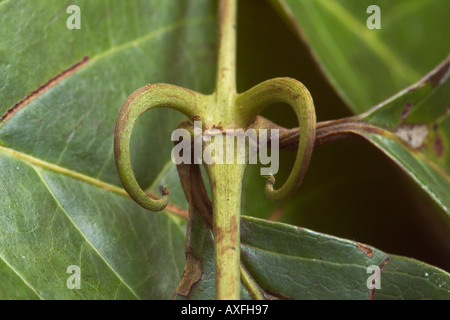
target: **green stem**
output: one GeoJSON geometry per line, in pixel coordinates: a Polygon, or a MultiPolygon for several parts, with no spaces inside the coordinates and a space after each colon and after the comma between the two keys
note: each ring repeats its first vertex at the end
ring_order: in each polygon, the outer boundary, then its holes
{"type": "Polygon", "coordinates": [[[236,51],[237,7],[237,0],[221,0],[219,6],[219,35],[218,62],[215,93],[216,99],[215,113],[214,118],[222,123],[222,125],[231,125],[233,122],[233,111],[234,99],[236,95],[236,51]]]}
{"type": "MultiPolygon", "coordinates": [[[[245,164],[237,164],[236,158],[234,164],[214,164],[207,166],[211,184],[213,205],[213,231],[214,235],[216,294],[216,299],[236,300],[240,298],[240,217],[242,182],[245,164]]],[[[225,128],[236,128],[236,117],[234,105],[236,94],[236,34],[237,12],[237,0],[221,0],[219,6],[219,36],[218,59],[214,109],[212,115],[213,125],[225,128]]]]}
{"type": "Polygon", "coordinates": [[[215,242],[214,250],[215,252],[215,260],[216,298],[222,300],[236,300],[240,298],[240,215],[241,203],[242,181],[245,168],[244,164],[215,164],[208,167],[212,188],[213,210],[213,230],[215,242]]]}

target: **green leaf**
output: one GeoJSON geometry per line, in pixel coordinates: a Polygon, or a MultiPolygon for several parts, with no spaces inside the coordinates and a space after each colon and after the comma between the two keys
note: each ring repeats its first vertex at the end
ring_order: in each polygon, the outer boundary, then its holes
{"type": "MultiPolygon", "coordinates": [[[[378,105],[353,121],[368,122],[383,130],[355,127],[344,130],[362,135],[390,157],[450,215],[450,177],[448,108],[450,104],[448,73],[448,59],[429,75],[408,89],[403,89],[418,80],[447,56],[450,51],[450,44],[439,38],[444,30],[450,30],[445,13],[450,9],[448,1],[368,1],[348,2],[337,0],[319,0],[315,1],[293,0],[271,1],[298,32],[304,35],[317,59],[331,82],[354,112],[361,112],[378,103],[378,105]],[[370,14],[366,14],[366,9],[373,4],[379,5],[381,12],[381,29],[367,29],[366,21],[370,14]],[[396,94],[393,98],[387,99],[390,95],[396,94]]],[[[444,223],[450,225],[447,218],[444,223]]]]}
{"type": "MultiPolygon", "coordinates": [[[[56,0],[36,1],[16,1],[0,2],[0,113],[2,120],[0,127],[0,236],[2,243],[0,250],[0,298],[85,299],[167,299],[171,297],[182,274],[184,262],[184,232],[179,220],[166,212],[152,215],[134,203],[120,187],[113,156],[113,137],[115,122],[122,103],[134,90],[148,83],[167,82],[207,93],[213,90],[215,71],[216,39],[216,4],[207,0],[188,2],[133,0],[124,2],[96,1],[76,1],[81,10],[81,30],[69,30],[66,26],[66,4],[56,0]],[[69,290],[65,284],[70,275],[66,271],[71,264],[81,268],[81,290],[69,290]]],[[[166,179],[171,147],[170,134],[183,117],[173,112],[158,110],[143,116],[134,130],[132,144],[134,169],[141,186],[159,192],[159,183],[166,179]]],[[[182,202],[175,191],[173,201],[182,202]]]]}
{"type": "MultiPolygon", "coordinates": [[[[450,274],[437,268],[412,259],[387,254],[381,251],[359,243],[284,224],[243,216],[241,222],[241,258],[249,274],[262,290],[265,298],[292,299],[358,299],[365,300],[369,298],[369,291],[366,280],[374,273],[366,271],[369,266],[377,266],[389,256],[390,260],[381,270],[381,288],[376,290],[376,299],[450,299],[450,274]]],[[[210,265],[213,253],[211,235],[203,223],[203,228],[198,228],[201,224],[197,216],[196,228],[192,236],[195,240],[191,242],[193,252],[201,259],[203,275],[201,280],[193,286],[189,299],[201,299],[210,298],[214,295],[213,269],[210,265]]],[[[249,292],[244,288],[241,293],[248,299],[249,292]]]]}
{"type": "MultiPolygon", "coordinates": [[[[450,242],[448,236],[448,218],[442,208],[435,204],[425,192],[392,161],[371,144],[361,139],[350,139],[315,148],[310,166],[302,184],[294,196],[284,202],[272,202],[263,197],[265,180],[261,175],[257,166],[248,166],[243,188],[243,210],[246,214],[266,219],[275,218],[280,221],[348,239],[356,239],[388,252],[415,258],[448,270],[450,242]]],[[[315,103],[318,120],[322,121],[352,116],[315,65],[313,60],[308,54],[308,48],[288,27],[270,5],[248,0],[241,4],[239,55],[241,80],[245,85],[243,90],[268,78],[287,75],[303,82],[311,92],[315,103]],[[256,48],[259,52],[256,58],[251,51],[256,48]]],[[[290,110],[281,104],[270,108],[263,116],[288,128],[297,126],[290,110]]],[[[295,153],[290,152],[280,152],[280,170],[277,174],[277,182],[282,183],[289,173],[295,153]]],[[[396,116],[400,115],[404,107],[402,104],[396,116]]],[[[429,67],[434,68],[439,61],[429,67]]],[[[364,23],[368,15],[364,14],[364,23]]]]}
{"type": "Polygon", "coordinates": [[[125,299],[148,298],[168,298],[175,287],[182,271],[184,242],[183,232],[177,224],[165,214],[151,215],[139,207],[134,202],[120,194],[105,190],[86,182],[79,176],[75,178],[34,165],[14,155],[9,154],[3,151],[0,156],[0,188],[2,192],[1,205],[1,229],[2,247],[0,258],[13,280],[21,284],[13,289],[7,281],[0,284],[0,292],[6,293],[10,290],[33,291],[38,298],[47,299],[125,299]],[[81,290],[69,290],[65,284],[70,274],[65,273],[70,265],[80,266],[82,285],[81,290]]]}
{"type": "MultiPolygon", "coordinates": [[[[333,130],[340,133],[349,132],[358,134],[364,137],[385,153],[402,168],[415,181],[450,215],[450,93],[450,56],[433,71],[417,83],[377,106],[366,113],[341,123],[335,122],[333,130]]],[[[446,222],[450,225],[450,221],[446,218],[446,222]]]]}
{"type": "Polygon", "coordinates": [[[447,56],[450,51],[450,43],[443,40],[442,35],[450,31],[447,15],[450,9],[450,2],[443,0],[424,1],[420,0],[375,1],[371,0],[352,1],[338,0],[271,0],[274,5],[305,40],[330,81],[340,94],[344,100],[355,113],[360,113],[417,81],[447,56]],[[367,29],[366,22],[371,14],[365,13],[370,5],[378,5],[381,11],[381,29],[367,29]]]}
{"type": "MultiPolygon", "coordinates": [[[[17,0],[0,0],[0,113],[0,220],[0,299],[167,299],[171,297],[182,274],[184,263],[184,224],[174,217],[175,207],[159,214],[152,214],[142,209],[129,199],[121,188],[114,163],[112,148],[114,126],[120,106],[130,93],[148,83],[167,82],[208,94],[213,91],[216,50],[216,2],[207,0],[183,1],[131,0],[120,2],[80,0],[76,2],[82,12],[82,30],[67,30],[66,25],[66,4],[56,0],[35,1],[17,0]],[[81,266],[81,290],[69,290],[66,285],[69,265],[81,266]]],[[[143,188],[157,196],[162,185],[168,184],[171,191],[171,204],[186,209],[186,203],[175,168],[170,161],[170,133],[183,117],[173,112],[157,110],[143,116],[135,129],[132,143],[134,171],[143,188]]],[[[256,54],[250,49],[239,62],[243,86],[250,86],[255,79],[291,75],[293,61],[297,58],[288,47],[277,51],[277,60],[286,60],[275,65],[269,55],[256,54]],[[262,66],[246,63],[259,61],[262,66]]],[[[391,297],[443,297],[430,289],[420,272],[429,273],[437,287],[448,288],[447,274],[435,268],[410,260],[391,256],[393,265],[418,279],[409,288],[412,294],[393,292],[391,297]],[[425,295],[418,296],[423,286],[425,295]]],[[[193,296],[213,298],[214,261],[210,234],[200,227],[197,238],[204,241],[198,252],[204,257],[203,278],[193,296]]],[[[243,230],[254,232],[272,225],[283,230],[284,235],[296,234],[295,228],[244,218],[243,230]]],[[[354,255],[358,254],[353,243],[307,231],[306,235],[315,235],[310,246],[316,250],[324,237],[337,246],[344,243],[354,255]]],[[[263,193],[248,192],[246,205],[257,211],[256,203],[267,212],[268,206],[263,193]]],[[[243,253],[248,252],[248,267],[258,268],[254,265],[261,251],[249,253],[252,237],[243,234],[243,253]]],[[[401,289],[409,276],[402,278],[396,273],[391,285],[401,289]]],[[[276,251],[263,259],[279,268],[276,251]]],[[[260,18],[258,25],[272,32],[275,28],[260,18]]],[[[280,46],[288,34],[281,37],[275,32],[271,39],[278,38],[280,46]]],[[[243,286],[241,298],[250,298],[250,292],[243,286]]],[[[368,277],[362,264],[354,268],[368,277]]],[[[297,214],[299,205],[290,203],[291,210],[297,214]]],[[[276,47],[271,43],[263,43],[266,50],[276,47]]],[[[263,186],[263,181],[253,180],[249,187],[257,184],[263,186]]],[[[295,71],[303,71],[303,66],[296,62],[295,71]]],[[[253,44],[248,36],[246,46],[251,49],[253,44]]],[[[360,288],[361,297],[365,299],[368,293],[360,288]]],[[[308,81],[309,73],[302,73],[303,81],[308,81]]],[[[323,200],[314,210],[322,210],[323,200]]],[[[264,6],[257,0],[252,5],[264,6]]],[[[257,270],[250,269],[255,279],[257,270]]],[[[271,248],[266,242],[261,248],[271,248]]],[[[251,24],[251,19],[240,17],[251,24]]],[[[430,36],[440,38],[439,33],[430,36]]],[[[368,210],[378,211],[376,206],[368,210]]],[[[289,292],[277,292],[287,296],[289,292]]]]}
{"type": "MultiPolygon", "coordinates": [[[[212,92],[215,66],[215,33],[210,27],[215,25],[215,5],[205,1],[178,6],[171,2],[133,0],[110,6],[109,1],[79,2],[83,19],[81,30],[67,30],[66,23],[65,4],[55,1],[35,3],[28,1],[12,1],[4,3],[0,8],[2,28],[0,51],[3,55],[1,72],[0,112],[5,112],[51,79],[88,57],[87,62],[29,102],[0,127],[0,141],[11,148],[120,186],[113,158],[112,143],[114,127],[118,112],[124,100],[136,89],[149,83],[167,82],[203,92],[212,92]],[[162,15],[157,12],[171,12],[162,15]],[[29,16],[37,16],[34,21],[29,16]]],[[[143,185],[150,185],[170,158],[171,143],[169,133],[183,117],[179,113],[156,110],[139,121],[134,133],[133,158],[136,175],[143,185]],[[152,150],[159,150],[161,157],[153,157],[152,150]],[[151,127],[154,133],[151,140],[147,138],[151,127]]]]}

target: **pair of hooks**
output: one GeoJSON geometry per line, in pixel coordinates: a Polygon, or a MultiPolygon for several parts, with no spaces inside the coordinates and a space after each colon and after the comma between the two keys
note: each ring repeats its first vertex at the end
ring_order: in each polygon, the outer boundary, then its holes
{"type": "MultiPolygon", "coordinates": [[[[130,156],[130,141],[134,126],[138,118],[149,109],[158,108],[170,108],[181,112],[191,119],[199,118],[208,119],[209,108],[214,101],[213,96],[208,96],[177,86],[166,84],[155,84],[142,87],[129,96],[121,108],[115,128],[114,145],[115,159],[120,179],[125,189],[134,200],[143,207],[152,211],[161,211],[166,207],[169,201],[169,191],[167,186],[163,187],[161,199],[154,199],[144,192],[137,182],[132,168],[130,156]]],[[[297,80],[290,78],[275,78],[261,83],[241,94],[237,94],[234,100],[234,115],[239,118],[235,120],[240,123],[245,122],[250,125],[263,110],[270,105],[281,102],[290,105],[296,114],[299,125],[299,141],[295,163],[287,180],[279,189],[274,189],[275,177],[271,176],[266,183],[265,193],[270,200],[281,200],[291,195],[299,186],[309,165],[315,141],[316,123],[315,109],[311,95],[305,86],[297,80]]]]}

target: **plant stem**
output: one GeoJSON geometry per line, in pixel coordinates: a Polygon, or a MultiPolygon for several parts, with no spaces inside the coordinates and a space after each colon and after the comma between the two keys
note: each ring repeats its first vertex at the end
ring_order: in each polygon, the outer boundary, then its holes
{"type": "Polygon", "coordinates": [[[236,300],[240,298],[240,215],[241,202],[242,182],[245,167],[243,164],[215,164],[208,167],[212,187],[213,209],[213,224],[215,260],[215,272],[216,298],[222,300],[236,300]]]}
{"type": "Polygon", "coordinates": [[[215,96],[216,94],[216,110],[214,118],[220,120],[225,125],[229,125],[233,123],[233,115],[232,111],[236,94],[236,40],[237,0],[221,0],[219,6],[219,36],[218,61],[215,96]]]}
{"type": "MultiPolygon", "coordinates": [[[[212,189],[213,211],[213,224],[215,260],[215,273],[216,299],[236,300],[240,298],[240,217],[242,182],[245,164],[238,164],[235,157],[235,162],[231,164],[212,164],[207,167],[212,189]]],[[[237,0],[221,0],[219,6],[219,34],[218,63],[215,95],[215,108],[212,116],[213,124],[219,127],[235,128],[237,120],[235,113],[234,102],[236,95],[236,36],[237,0]]],[[[225,142],[224,149],[227,147],[225,142]]]]}

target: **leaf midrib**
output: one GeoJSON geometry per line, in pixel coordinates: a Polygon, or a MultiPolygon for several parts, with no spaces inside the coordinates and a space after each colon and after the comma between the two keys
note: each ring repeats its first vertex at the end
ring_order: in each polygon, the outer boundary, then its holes
{"type": "MultiPolygon", "coordinates": [[[[173,31],[184,26],[213,22],[216,16],[206,16],[189,19],[183,19],[171,24],[150,32],[131,41],[112,47],[105,51],[92,57],[83,67],[82,71],[86,70],[92,67],[94,63],[99,61],[120,51],[137,46],[144,42],[155,38],[160,35],[173,31]]],[[[0,150],[16,156],[22,160],[69,176],[82,181],[87,182],[103,189],[108,190],[126,197],[129,197],[128,193],[123,189],[95,178],[90,177],[63,167],[53,164],[44,161],[3,146],[0,139],[0,150]]],[[[169,204],[166,211],[176,215],[187,217],[187,213],[182,209],[174,205],[169,204]]],[[[60,84],[58,83],[44,92],[52,90],[60,84]]],[[[7,121],[0,123],[1,128],[7,121]]],[[[73,73],[66,77],[72,77],[73,73]]]]}
{"type": "MultiPolygon", "coordinates": [[[[24,284],[30,288],[33,292],[40,300],[44,300],[44,299],[36,290],[20,273],[11,265],[9,263],[1,254],[0,257],[0,258],[10,269],[24,284]]],[[[0,4],[1,6],[1,2],[0,4]]]]}
{"type": "MultiPolygon", "coordinates": [[[[116,186],[103,181],[80,173],[45,161],[39,159],[31,156],[6,147],[0,146],[0,152],[6,153],[14,158],[18,159],[22,162],[50,170],[51,171],[62,174],[81,181],[85,182],[102,189],[106,191],[110,191],[117,194],[125,197],[130,198],[129,194],[122,188],[116,186]]],[[[183,216],[188,214],[184,210],[172,204],[169,204],[165,211],[172,214],[168,214],[169,218],[173,214],[179,216],[183,216]]]]}
{"type": "MultiPolygon", "coordinates": [[[[0,152],[4,153],[17,159],[34,170],[41,181],[55,202],[57,206],[66,216],[80,234],[84,240],[100,258],[105,264],[121,282],[137,299],[142,300],[137,294],[125,281],[120,275],[108,262],[101,254],[98,250],[85,235],[64,208],[41,174],[41,170],[48,170],[65,175],[78,180],[100,188],[104,190],[108,190],[125,197],[129,197],[128,193],[123,189],[100,180],[82,174],[44,161],[2,146],[0,146],[0,152]]],[[[19,273],[0,255],[0,258],[41,300],[45,300],[28,281],[19,273]]],[[[177,227],[183,232],[184,232],[178,222],[174,220],[177,227]]],[[[167,214],[168,218],[175,219],[171,214],[167,214]]],[[[176,210],[183,210],[173,205],[168,205],[176,208],[176,210]]],[[[166,208],[165,211],[170,212],[170,208],[166,208]]],[[[176,211],[175,214],[180,215],[176,211]]]]}
{"type": "MultiPolygon", "coordinates": [[[[204,23],[209,23],[214,21],[215,17],[213,16],[204,16],[206,17],[201,17],[189,19],[183,19],[169,25],[161,27],[133,40],[124,43],[119,45],[113,46],[106,50],[92,57],[88,57],[88,61],[83,65],[82,70],[89,70],[96,62],[114,54],[117,52],[125,50],[134,47],[136,47],[142,43],[153,39],[161,35],[175,30],[184,26],[194,25],[204,23]]],[[[59,82],[53,86],[39,94],[40,95],[52,90],[53,89],[58,86],[59,82]]],[[[63,78],[66,80],[72,76],[75,72],[63,78]]],[[[0,128],[7,122],[5,121],[0,123],[0,128]]],[[[22,107],[24,107],[30,103],[28,102],[22,107]]],[[[15,115],[13,114],[8,120],[15,115]]],[[[8,108],[6,114],[9,110],[8,108]]]]}
{"type": "Polygon", "coordinates": [[[53,191],[47,183],[42,175],[41,170],[36,167],[32,165],[29,165],[36,173],[51,196],[54,200],[57,205],[64,214],[65,214],[67,218],[79,233],[87,244],[89,245],[105,264],[114,274],[128,289],[138,300],[142,300],[137,294],[125,281],[120,275],[110,264],[86,236],[75,222],[70,215],[61,204],[59,200],[56,196],[53,191]]]}

